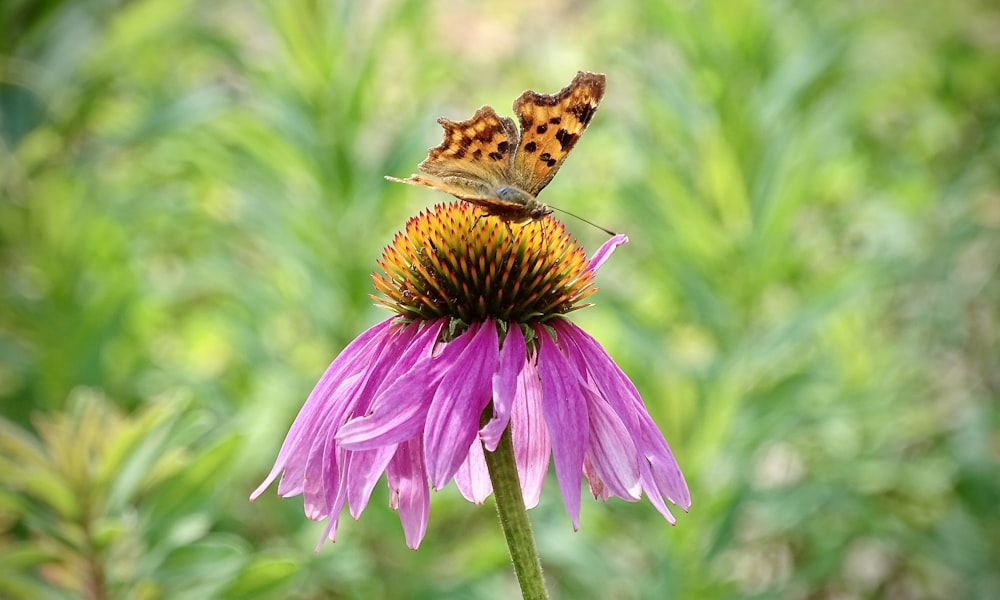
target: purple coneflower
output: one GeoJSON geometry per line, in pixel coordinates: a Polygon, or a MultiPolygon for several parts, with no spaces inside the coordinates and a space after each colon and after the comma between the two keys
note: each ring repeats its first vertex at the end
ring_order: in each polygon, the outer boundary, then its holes
{"type": "Polygon", "coordinates": [[[429,485],[438,490],[453,480],[464,497],[478,504],[493,491],[483,448],[492,453],[509,426],[524,504],[530,508],[537,504],[551,454],[563,500],[574,527],[578,529],[582,476],[596,498],[618,497],[636,502],[643,492],[670,523],[675,523],[665,500],[687,510],[691,502],[685,481],[668,445],[647,412],[634,385],[595,339],[563,316],[586,305],[596,270],[627,237],[618,234],[605,243],[590,260],[558,221],[550,217],[511,229],[496,218],[477,218],[477,210],[463,202],[437,206],[411,219],[385,250],[373,283],[384,296],[375,300],[398,315],[374,325],[349,344],[324,373],[292,425],[269,476],[250,498],[257,498],[283,470],[277,493],[283,497],[302,494],[308,519],[329,519],[324,536],[334,540],[340,512],[346,503],[355,520],[361,515],[383,470],[388,478],[391,507],[399,512],[408,547],[417,549],[426,531],[429,513],[429,485]]]}

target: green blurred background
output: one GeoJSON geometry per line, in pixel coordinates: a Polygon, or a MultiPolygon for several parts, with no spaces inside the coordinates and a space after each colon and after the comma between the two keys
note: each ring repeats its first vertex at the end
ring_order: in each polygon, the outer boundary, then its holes
{"type": "MultiPolygon", "coordinates": [[[[382,175],[407,176],[441,136],[436,117],[465,118],[485,103],[504,113],[524,88],[555,93],[580,69],[607,73],[609,92],[587,135],[541,199],[631,236],[600,273],[597,306],[574,314],[632,377],[686,472],[695,505],[671,528],[648,503],[584,501],[581,530],[574,534],[551,476],[533,520],[550,587],[555,598],[1000,598],[1000,276],[1000,10],[994,2],[718,0],[710,2],[337,2],[55,1],[4,0],[0,12],[0,598],[511,598],[517,591],[492,506],[467,504],[452,486],[432,495],[430,529],[418,552],[409,551],[382,484],[359,522],[343,514],[338,542],[312,552],[324,525],[304,519],[301,498],[280,500],[272,489],[253,505],[246,498],[270,468],[286,430],[318,376],[346,343],[387,314],[372,307],[369,275],[382,248],[410,215],[446,196],[384,182],[382,175]]],[[[566,224],[591,252],[606,236],[571,219],[566,224]]]]}

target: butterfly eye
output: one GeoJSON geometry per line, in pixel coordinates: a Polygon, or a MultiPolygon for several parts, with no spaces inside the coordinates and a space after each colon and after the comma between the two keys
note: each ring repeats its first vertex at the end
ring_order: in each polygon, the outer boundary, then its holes
{"type": "Polygon", "coordinates": [[[549,207],[539,202],[531,211],[530,215],[533,219],[537,220],[542,218],[552,213],[554,211],[549,207]]]}

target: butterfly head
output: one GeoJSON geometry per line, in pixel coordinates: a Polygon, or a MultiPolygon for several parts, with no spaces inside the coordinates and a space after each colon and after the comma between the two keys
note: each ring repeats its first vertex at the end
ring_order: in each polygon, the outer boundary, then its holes
{"type": "Polygon", "coordinates": [[[529,212],[529,214],[533,220],[537,220],[541,219],[546,216],[552,214],[553,210],[549,207],[543,203],[539,202],[536,199],[535,205],[529,212]]]}

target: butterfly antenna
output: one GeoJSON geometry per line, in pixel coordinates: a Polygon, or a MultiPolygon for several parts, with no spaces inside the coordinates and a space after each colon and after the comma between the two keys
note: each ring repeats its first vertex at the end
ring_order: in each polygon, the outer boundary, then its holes
{"type": "Polygon", "coordinates": [[[547,206],[552,209],[568,215],[573,217],[598,229],[606,233],[611,236],[617,235],[616,233],[605,228],[581,217],[568,211],[550,205],[547,206]]]}

